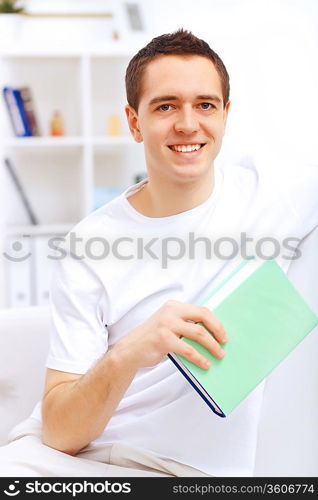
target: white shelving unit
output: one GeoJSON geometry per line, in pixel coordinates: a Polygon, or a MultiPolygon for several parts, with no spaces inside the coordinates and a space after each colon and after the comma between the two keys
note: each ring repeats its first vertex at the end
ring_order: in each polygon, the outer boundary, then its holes
{"type": "MultiPolygon", "coordinates": [[[[12,238],[27,235],[31,237],[61,235],[66,234],[72,226],[96,208],[94,201],[94,188],[99,187],[125,188],[134,183],[136,175],[145,172],[143,148],[131,138],[124,111],[126,100],[124,82],[124,76],[128,62],[137,49],[115,43],[100,50],[70,51],[35,49],[29,50],[25,48],[0,51],[0,75],[1,87],[8,86],[18,87],[27,86],[31,89],[41,133],[40,137],[18,138],[14,136],[8,113],[2,96],[0,107],[0,125],[2,141],[0,148],[1,158],[0,173],[2,209],[0,219],[1,256],[12,238]],[[6,156],[10,158],[36,215],[40,225],[30,225],[27,214],[3,162],[6,156]],[[49,123],[54,110],[60,110],[65,124],[65,134],[62,138],[49,136],[49,123]],[[121,129],[119,135],[113,136],[108,134],[108,119],[113,113],[119,116],[121,129]]],[[[0,307],[9,307],[6,278],[6,258],[3,257],[0,272],[0,307]]]]}

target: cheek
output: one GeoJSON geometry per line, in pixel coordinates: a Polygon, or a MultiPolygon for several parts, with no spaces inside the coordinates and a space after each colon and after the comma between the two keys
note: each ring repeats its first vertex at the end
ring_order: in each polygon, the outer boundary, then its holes
{"type": "Polygon", "coordinates": [[[141,122],[140,125],[142,132],[143,136],[149,143],[153,141],[155,137],[159,138],[162,134],[162,128],[159,123],[156,122],[151,120],[146,120],[145,122],[141,122]]]}
{"type": "Polygon", "coordinates": [[[147,132],[144,137],[144,146],[146,157],[149,159],[158,157],[158,155],[162,154],[163,150],[163,149],[157,136],[152,131],[148,129],[147,132]]]}
{"type": "Polygon", "coordinates": [[[213,136],[215,140],[219,140],[222,139],[223,136],[225,131],[225,125],[223,121],[219,121],[211,125],[210,130],[211,135],[213,136]]]}
{"type": "Polygon", "coordinates": [[[144,140],[147,145],[148,149],[155,150],[158,152],[163,149],[163,145],[167,143],[169,135],[169,132],[166,127],[165,127],[160,124],[152,124],[150,123],[144,128],[143,133],[144,140]]]}

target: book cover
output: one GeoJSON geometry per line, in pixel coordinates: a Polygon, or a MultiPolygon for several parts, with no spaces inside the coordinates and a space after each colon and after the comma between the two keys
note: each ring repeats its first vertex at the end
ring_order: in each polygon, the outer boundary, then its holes
{"type": "Polygon", "coordinates": [[[24,137],[28,137],[32,136],[32,132],[30,124],[28,118],[26,110],[24,106],[24,102],[22,98],[21,93],[19,88],[13,88],[13,93],[15,97],[19,112],[24,125],[25,131],[24,137]]]}
{"type": "Polygon", "coordinates": [[[8,112],[9,116],[15,136],[20,137],[24,137],[27,135],[27,131],[21,115],[20,109],[17,101],[16,96],[12,87],[4,87],[2,91],[3,91],[3,95],[8,112]]]}
{"type": "Polygon", "coordinates": [[[31,136],[41,136],[40,132],[34,104],[32,93],[30,87],[20,87],[20,95],[22,99],[29,126],[31,131],[31,136]]]}
{"type": "Polygon", "coordinates": [[[261,263],[253,259],[242,263],[208,296],[201,303],[212,310],[218,319],[222,322],[229,339],[227,343],[221,345],[226,354],[222,359],[216,358],[201,344],[191,339],[183,337],[184,341],[193,346],[204,356],[212,362],[208,370],[203,369],[181,356],[170,352],[168,356],[213,411],[221,417],[225,417],[234,410],[263,379],[309,334],[318,323],[317,317],[280,267],[275,260],[268,260],[261,263]]]}

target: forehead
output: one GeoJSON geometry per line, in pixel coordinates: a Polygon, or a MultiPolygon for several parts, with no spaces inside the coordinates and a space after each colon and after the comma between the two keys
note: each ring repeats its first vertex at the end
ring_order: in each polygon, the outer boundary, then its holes
{"type": "Polygon", "coordinates": [[[140,100],[151,100],[153,96],[160,94],[187,95],[196,95],[213,93],[217,95],[222,99],[222,87],[220,77],[212,61],[206,57],[193,55],[165,55],[158,57],[149,63],[146,68],[143,76],[142,89],[140,100]]]}

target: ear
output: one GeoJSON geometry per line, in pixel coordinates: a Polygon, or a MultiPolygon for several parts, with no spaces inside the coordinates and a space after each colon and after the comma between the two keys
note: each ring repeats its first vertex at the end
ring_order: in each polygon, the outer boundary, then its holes
{"type": "Polygon", "coordinates": [[[129,105],[125,105],[125,110],[127,118],[129,128],[132,135],[136,142],[143,142],[143,138],[139,127],[139,122],[137,112],[129,105]]]}
{"type": "Polygon", "coordinates": [[[231,102],[229,101],[228,101],[225,106],[223,112],[223,116],[224,130],[224,134],[225,132],[225,131],[228,115],[229,110],[231,102]]]}

